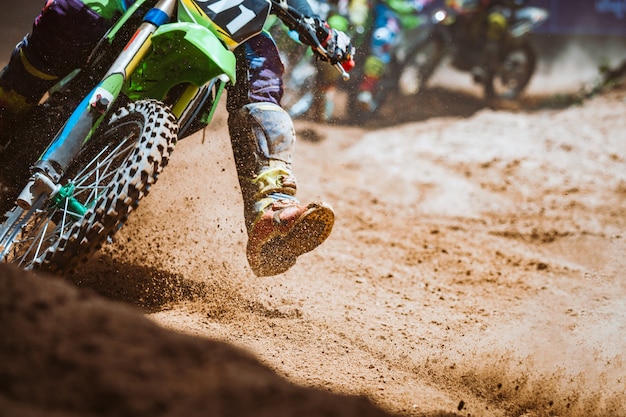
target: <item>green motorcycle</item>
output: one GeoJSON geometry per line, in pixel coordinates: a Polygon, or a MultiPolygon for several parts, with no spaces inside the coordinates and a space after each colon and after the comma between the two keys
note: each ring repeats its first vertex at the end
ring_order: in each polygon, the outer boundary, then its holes
{"type": "MultiPolygon", "coordinates": [[[[123,224],[128,216],[148,192],[168,162],[177,141],[209,126],[226,84],[236,82],[235,57],[231,50],[262,31],[268,17],[273,13],[304,38],[322,56],[329,57],[316,38],[315,30],[298,12],[280,0],[245,0],[229,2],[222,0],[138,0],[116,23],[93,50],[87,64],[73,72],[51,89],[30,118],[15,135],[22,139],[13,141],[1,155],[3,184],[11,190],[0,208],[4,214],[0,228],[0,262],[12,263],[21,267],[59,273],[70,271],[90,258],[123,224]]],[[[343,72],[341,65],[334,66],[343,72]]]]}

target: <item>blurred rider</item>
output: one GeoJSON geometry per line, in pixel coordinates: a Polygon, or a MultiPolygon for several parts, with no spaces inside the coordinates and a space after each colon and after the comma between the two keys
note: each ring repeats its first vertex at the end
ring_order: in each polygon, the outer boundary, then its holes
{"type": "Polygon", "coordinates": [[[402,30],[413,23],[415,18],[434,0],[373,0],[373,25],[369,47],[369,56],[365,59],[362,77],[358,87],[357,103],[362,111],[373,112],[379,104],[375,102],[375,91],[391,59],[391,55],[402,30]]]}
{"type": "MultiPolygon", "coordinates": [[[[302,203],[295,197],[297,188],[292,166],[295,138],[295,130],[291,118],[280,106],[283,89],[282,83],[284,68],[274,41],[269,35],[262,33],[252,38],[234,50],[237,60],[237,83],[228,87],[228,126],[244,204],[244,216],[248,234],[247,257],[250,267],[257,276],[268,276],[282,273],[295,264],[297,257],[317,247],[330,235],[334,222],[334,210],[325,202],[302,203]]],[[[135,0],[48,0],[35,20],[31,31],[16,47],[7,66],[0,72],[0,149],[7,144],[10,131],[33,109],[48,89],[72,71],[85,63],[90,52],[112,24],[135,0]]],[[[349,69],[354,49],[349,38],[342,32],[330,29],[326,22],[317,17],[306,0],[286,0],[290,5],[305,15],[316,26],[319,39],[331,55],[349,69]]]]}
{"type": "MultiPolygon", "coordinates": [[[[466,68],[472,72],[476,81],[480,82],[485,75],[487,69],[492,59],[496,57],[499,43],[508,30],[508,19],[511,10],[522,7],[527,0],[446,0],[446,5],[455,12],[456,20],[453,26],[455,33],[455,38],[461,41],[463,45],[459,50],[458,61],[477,62],[472,68],[466,68]],[[473,54],[476,58],[468,57],[473,54]]],[[[464,67],[463,62],[454,62],[457,66],[464,67]]]]}
{"type": "MultiPolygon", "coordinates": [[[[353,41],[358,42],[364,35],[370,19],[370,0],[324,0],[323,3],[326,7],[327,21],[332,28],[349,34],[353,41]]],[[[306,112],[307,116],[319,122],[327,122],[332,118],[337,84],[341,82],[339,75],[334,69],[314,59],[313,64],[315,68],[315,80],[312,88],[314,92],[310,109],[306,112]]]]}

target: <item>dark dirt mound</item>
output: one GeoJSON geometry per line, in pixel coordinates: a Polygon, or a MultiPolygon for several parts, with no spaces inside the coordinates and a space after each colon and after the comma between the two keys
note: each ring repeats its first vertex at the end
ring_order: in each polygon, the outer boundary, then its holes
{"type": "Polygon", "coordinates": [[[282,379],[247,353],[224,343],[178,334],[161,328],[133,309],[101,298],[93,293],[78,290],[58,279],[30,274],[3,264],[0,268],[0,358],[0,409],[5,416],[28,416],[35,415],[58,416],[244,416],[388,416],[363,398],[334,395],[320,390],[301,388],[282,379]]]}

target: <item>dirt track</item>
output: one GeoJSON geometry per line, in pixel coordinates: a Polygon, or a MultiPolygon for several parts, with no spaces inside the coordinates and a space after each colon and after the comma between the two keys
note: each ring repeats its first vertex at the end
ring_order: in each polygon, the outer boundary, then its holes
{"type": "Polygon", "coordinates": [[[569,108],[490,110],[473,96],[436,88],[418,107],[418,114],[394,112],[404,124],[382,127],[323,126],[299,121],[296,166],[302,200],[323,197],[337,209],[337,225],[328,241],[284,275],[258,280],[247,267],[240,198],[222,111],[206,144],[199,135],[182,141],[159,183],[104,252],[64,285],[39,279],[18,279],[3,269],[0,296],[0,382],[0,407],[13,416],[120,415],[382,415],[366,403],[337,396],[365,395],[386,412],[412,416],[626,416],[626,300],[626,117],[626,88],[622,88],[569,108]],[[107,299],[74,293],[75,285],[101,294],[107,299]],[[218,340],[249,352],[250,356],[204,339],[218,340]]]}
{"type": "MultiPolygon", "coordinates": [[[[623,354],[626,317],[624,269],[626,198],[624,88],[567,109],[515,112],[481,109],[469,117],[441,117],[379,130],[298,123],[299,130],[315,131],[320,142],[299,141],[297,154],[302,199],[324,196],[335,208],[339,219],[332,237],[318,250],[304,257],[285,275],[257,280],[246,266],[238,190],[222,114],[215,137],[203,145],[199,136],[181,142],[166,173],[111,246],[70,281],[113,299],[144,308],[144,316],[173,331],[224,341],[250,351],[263,364],[294,383],[339,394],[364,394],[389,412],[420,416],[508,416],[529,415],[608,416],[623,415],[626,377],[623,354]]],[[[127,360],[124,346],[111,354],[70,356],[68,365],[77,376],[89,377],[94,367],[105,375],[127,360]]],[[[83,324],[84,337],[99,334],[97,345],[116,339],[142,317],[129,315],[122,307],[123,327],[83,324]]],[[[55,347],[42,342],[35,351],[11,352],[6,363],[26,364],[40,355],[51,360],[55,347]]],[[[41,340],[56,340],[68,317],[36,330],[41,340]]],[[[157,363],[184,361],[184,354],[149,352],[157,363]]],[[[180,402],[192,387],[180,380],[180,402]]],[[[52,311],[66,309],[52,299],[45,302],[52,311]]],[[[40,358],[42,379],[50,363],[40,358]]],[[[34,330],[22,323],[18,333],[34,330]]],[[[143,347],[142,332],[133,343],[143,347]]],[[[145,380],[147,390],[159,381],[145,380]]],[[[106,313],[115,317],[115,306],[106,313]]]]}

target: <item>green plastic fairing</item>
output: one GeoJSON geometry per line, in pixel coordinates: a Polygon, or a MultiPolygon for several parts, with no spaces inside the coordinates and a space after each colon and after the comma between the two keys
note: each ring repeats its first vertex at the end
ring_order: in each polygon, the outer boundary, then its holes
{"type": "Polygon", "coordinates": [[[164,25],[157,29],[151,38],[152,50],[145,60],[141,62],[135,71],[129,78],[124,93],[134,100],[145,97],[164,99],[171,88],[182,83],[190,83],[201,86],[211,79],[224,74],[228,77],[233,84],[236,82],[235,57],[209,29],[193,23],[179,22],[164,25]]]}

